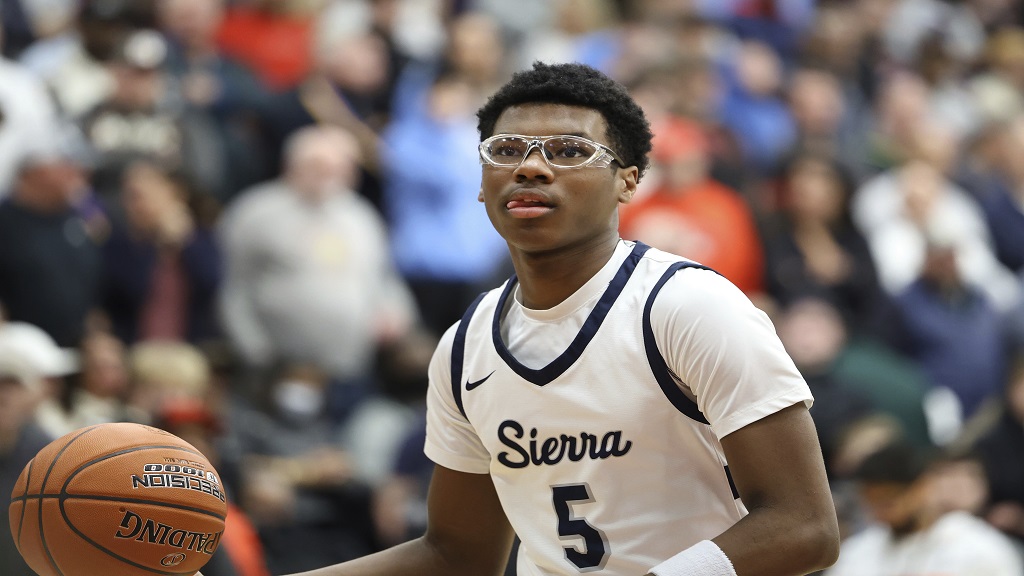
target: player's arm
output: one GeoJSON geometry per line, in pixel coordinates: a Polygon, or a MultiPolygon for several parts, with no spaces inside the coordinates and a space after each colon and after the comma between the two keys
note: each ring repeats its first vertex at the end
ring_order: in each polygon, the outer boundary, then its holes
{"type": "Polygon", "coordinates": [[[464,473],[436,465],[428,496],[428,526],[424,536],[363,558],[305,573],[300,576],[496,576],[502,573],[508,560],[513,538],[513,532],[502,509],[489,475],[464,473]]]}
{"type": "Polygon", "coordinates": [[[737,575],[784,576],[805,574],[832,564],[838,553],[838,525],[815,429],[809,414],[810,391],[779,340],[770,319],[724,278],[706,270],[686,270],[676,273],[658,295],[651,313],[652,330],[664,359],[695,399],[720,440],[735,486],[749,514],[709,543],[701,543],[651,571],[660,576],[680,575],[707,560],[720,567],[731,564],[737,575]]]}
{"type": "Polygon", "coordinates": [[[728,557],[738,575],[778,576],[804,574],[827,567],[837,559],[839,546],[838,525],[815,430],[807,409],[801,402],[746,426],[721,439],[736,487],[750,514],[713,540],[728,557]]]}

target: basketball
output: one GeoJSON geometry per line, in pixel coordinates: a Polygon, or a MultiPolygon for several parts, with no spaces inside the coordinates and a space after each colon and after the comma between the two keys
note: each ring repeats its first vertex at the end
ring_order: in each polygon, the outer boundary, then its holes
{"type": "Polygon", "coordinates": [[[195,574],[219,547],[227,510],[226,497],[219,477],[206,457],[190,444],[163,430],[134,423],[112,423],[82,428],[58,439],[41,450],[22,472],[11,495],[9,517],[13,538],[26,563],[41,576],[166,576],[195,574]]]}

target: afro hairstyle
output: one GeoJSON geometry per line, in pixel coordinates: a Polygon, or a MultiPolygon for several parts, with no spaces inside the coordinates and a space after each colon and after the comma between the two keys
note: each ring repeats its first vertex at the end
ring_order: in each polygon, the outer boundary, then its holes
{"type": "Polygon", "coordinates": [[[592,67],[577,63],[546,64],[538,61],[533,64],[533,69],[516,72],[509,82],[496,91],[477,113],[481,141],[492,136],[499,116],[509,107],[531,103],[546,103],[591,108],[601,113],[607,124],[611,147],[619,154],[626,166],[637,166],[640,180],[650,164],[648,155],[652,147],[652,131],[642,109],[632,98],[625,87],[592,67]]]}

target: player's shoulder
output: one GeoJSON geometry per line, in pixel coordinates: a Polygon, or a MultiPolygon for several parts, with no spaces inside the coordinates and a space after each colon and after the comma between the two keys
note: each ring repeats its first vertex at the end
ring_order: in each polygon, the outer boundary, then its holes
{"type": "Polygon", "coordinates": [[[667,282],[671,283],[671,290],[685,289],[689,291],[698,291],[712,296],[719,295],[724,288],[728,291],[738,290],[724,277],[711,268],[697,261],[666,251],[651,247],[641,256],[641,262],[646,263],[647,273],[660,276],[674,270],[667,282]]]}

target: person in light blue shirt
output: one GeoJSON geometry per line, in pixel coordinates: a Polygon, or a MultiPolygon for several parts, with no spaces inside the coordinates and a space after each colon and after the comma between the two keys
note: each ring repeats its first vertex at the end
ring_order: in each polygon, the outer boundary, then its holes
{"type": "Polygon", "coordinates": [[[477,139],[472,90],[461,77],[442,71],[433,81],[430,88],[416,104],[387,128],[383,134],[385,187],[384,202],[396,265],[415,295],[425,324],[438,335],[459,318],[467,305],[503,268],[507,253],[505,241],[494,231],[481,204],[472,201],[479,193],[481,172],[480,161],[473,144],[477,139]]]}

